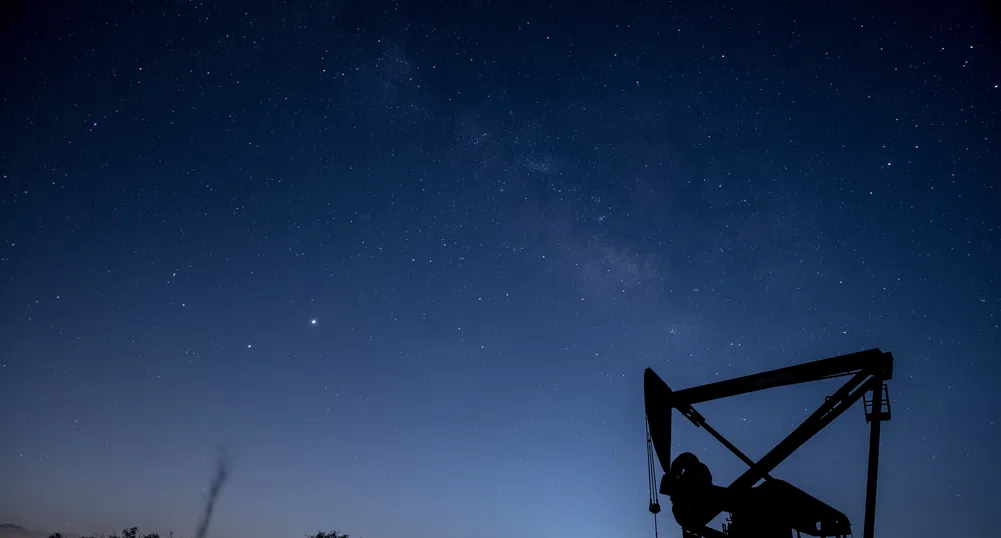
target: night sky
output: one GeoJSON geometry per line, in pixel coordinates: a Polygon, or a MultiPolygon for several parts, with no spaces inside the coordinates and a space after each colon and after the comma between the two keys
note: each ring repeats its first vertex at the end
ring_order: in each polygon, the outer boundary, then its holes
{"type": "MultiPolygon", "coordinates": [[[[0,39],[0,520],[48,531],[97,534],[127,527],[191,537],[221,446],[232,453],[232,471],[209,535],[215,538],[287,538],[326,528],[365,538],[653,537],[647,502],[642,373],[649,365],[675,389],[874,347],[895,354],[895,376],[889,383],[893,420],[883,426],[877,536],[993,536],[999,493],[1001,308],[1000,67],[998,17],[979,4],[850,1],[833,3],[569,2],[561,6],[497,2],[136,2],[5,2],[0,39]]],[[[859,403],[773,473],[847,513],[861,535],[868,432],[859,403]]],[[[759,458],[840,385],[821,382],[696,406],[710,422],[753,458],[759,458]]],[[[702,431],[676,420],[676,449],[696,452],[724,485],[746,468],[702,431]]],[[[668,509],[660,518],[663,537],[681,535],[668,509]]]]}

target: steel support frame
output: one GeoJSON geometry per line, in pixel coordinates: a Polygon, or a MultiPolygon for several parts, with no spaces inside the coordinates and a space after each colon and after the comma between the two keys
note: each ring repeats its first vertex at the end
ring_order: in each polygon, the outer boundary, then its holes
{"type": "MultiPolygon", "coordinates": [[[[652,370],[647,369],[645,383],[647,393],[653,385],[667,395],[669,406],[676,409],[697,427],[702,427],[750,467],[726,488],[732,492],[751,488],[760,480],[769,478],[769,473],[789,456],[871,390],[873,416],[870,422],[870,433],[863,538],[873,538],[874,526],[883,382],[892,377],[893,354],[873,349],[676,391],[672,391],[652,370]],[[708,424],[704,417],[695,410],[692,404],[719,399],[776,387],[803,383],[846,375],[853,376],[799,426],[758,461],[754,462],[708,424]]],[[[670,466],[670,416],[666,420],[668,432],[666,457],[657,456],[666,472],[665,460],[670,466]]],[[[719,514],[721,510],[706,514],[703,518],[705,526],[719,514]]],[[[720,533],[706,526],[704,530],[710,536],[720,533]]],[[[648,398],[648,418],[650,413],[648,398]]]]}

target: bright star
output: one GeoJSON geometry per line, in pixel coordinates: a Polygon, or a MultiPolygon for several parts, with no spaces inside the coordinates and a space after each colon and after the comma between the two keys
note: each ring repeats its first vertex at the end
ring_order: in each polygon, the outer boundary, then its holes
{"type": "Polygon", "coordinates": [[[309,322],[313,325],[315,325],[317,322],[317,320],[315,319],[313,319],[309,322]]]}

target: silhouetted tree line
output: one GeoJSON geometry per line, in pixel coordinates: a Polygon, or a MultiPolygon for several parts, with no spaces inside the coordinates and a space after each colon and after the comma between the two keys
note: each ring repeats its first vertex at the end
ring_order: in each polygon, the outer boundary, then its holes
{"type": "MultiPolygon", "coordinates": [[[[229,474],[227,453],[224,448],[221,452],[216,472],[212,479],[202,516],[195,534],[195,538],[208,538],[208,530],[216,502],[229,474]]],[[[138,527],[124,528],[121,535],[113,534],[109,536],[103,536],[100,538],[160,538],[159,533],[151,533],[140,536],[138,527]]],[[[317,531],[316,533],[306,535],[306,538],[349,538],[348,534],[342,534],[335,531],[317,531]]],[[[61,533],[53,533],[48,538],[63,538],[61,533]]],[[[172,530],[167,538],[175,538],[172,530]]]]}
{"type": "MultiPolygon", "coordinates": [[[[160,538],[159,533],[151,533],[143,535],[139,535],[138,527],[124,528],[121,535],[113,534],[104,538],[160,538]]],[[[317,533],[306,535],[306,538],[349,538],[348,534],[342,534],[335,531],[326,532],[324,531],[317,531],[317,533]]],[[[63,538],[60,532],[49,535],[49,538],[63,538]]],[[[171,532],[169,538],[173,538],[173,532],[171,532]]]]}

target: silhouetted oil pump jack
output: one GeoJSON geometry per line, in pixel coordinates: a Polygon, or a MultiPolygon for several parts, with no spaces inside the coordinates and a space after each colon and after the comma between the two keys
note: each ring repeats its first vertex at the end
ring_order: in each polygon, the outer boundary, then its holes
{"type": "Polygon", "coordinates": [[[681,390],[674,391],[651,369],[645,369],[644,384],[650,488],[650,511],[655,515],[660,512],[655,469],[655,456],[664,472],[658,492],[670,497],[673,514],[685,538],[789,538],[792,534],[822,537],[844,537],[852,535],[850,521],[844,514],[792,485],[769,476],[774,468],[861,398],[870,431],[864,529],[863,538],[873,538],[880,427],[880,422],[891,419],[886,381],[892,377],[893,358],[891,353],[871,349],[858,352],[681,390]],[[766,389],[843,376],[851,376],[843,386],[827,398],[819,408],[789,435],[755,463],[708,424],[694,408],[694,404],[766,389]],[[671,418],[675,409],[695,425],[705,430],[750,467],[727,487],[713,485],[709,468],[690,452],[684,452],[671,462],[671,418]],[[722,512],[730,513],[729,522],[720,530],[709,527],[709,523],[722,512]]]}

